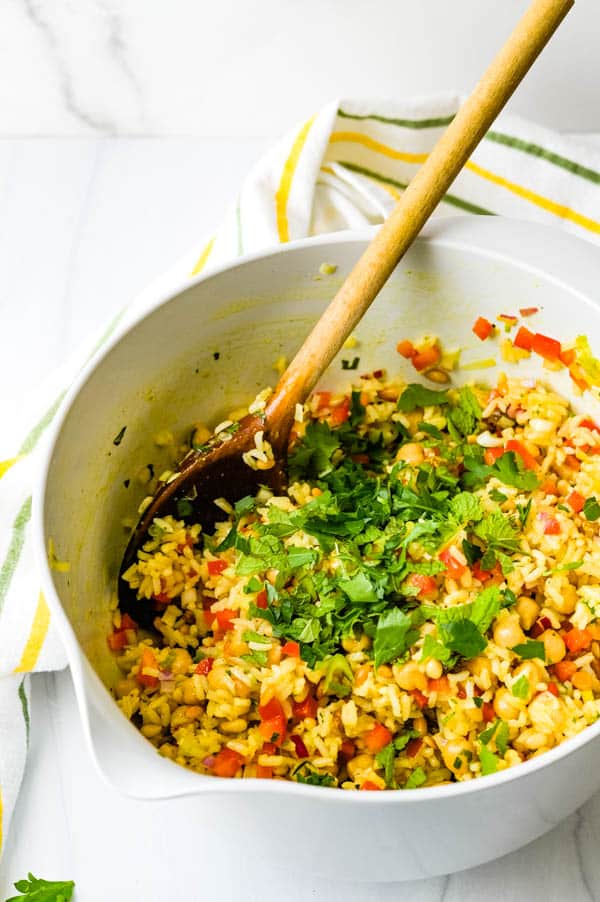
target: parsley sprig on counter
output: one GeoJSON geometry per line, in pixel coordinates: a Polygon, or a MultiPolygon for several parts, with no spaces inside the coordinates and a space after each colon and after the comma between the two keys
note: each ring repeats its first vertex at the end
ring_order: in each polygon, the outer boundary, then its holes
{"type": "MultiPolygon", "coordinates": [[[[215,551],[233,547],[239,552],[236,574],[249,577],[246,592],[267,591],[267,607],[251,606],[251,614],[271,621],[275,635],[299,642],[303,659],[313,666],[324,660],[327,667],[338,658],[344,636],[365,634],[372,639],[376,666],[402,658],[419,637],[419,628],[428,620],[437,628],[425,638],[423,656],[436,657],[447,666],[480,653],[487,645],[485,633],[500,609],[514,601],[514,596],[495,587],[481,591],[471,604],[448,609],[419,602],[419,578],[433,580],[447,569],[438,554],[452,543],[461,548],[469,563],[489,571],[499,566],[505,575],[513,568],[511,556],[519,552],[519,519],[504,514],[494,497],[505,500],[496,483],[527,490],[537,485],[535,474],[524,470],[514,452],[505,453],[491,467],[484,462],[483,449],[468,438],[481,431],[481,409],[474,392],[468,386],[457,392],[431,390],[417,384],[408,386],[399,399],[397,421],[367,426],[358,391],[352,393],[350,415],[343,425],[332,428],[324,422],[311,422],[289,456],[290,482],[308,483],[318,490],[309,502],[294,511],[246,497],[236,504],[233,527],[215,551]],[[413,466],[397,455],[402,446],[416,439],[403,424],[404,416],[434,405],[441,409],[444,419],[436,418],[438,425],[417,422],[417,436],[437,454],[413,466]],[[269,581],[264,577],[276,570],[276,579],[269,581]]],[[[348,678],[341,672],[330,683],[341,697],[348,689],[348,678]]]]}

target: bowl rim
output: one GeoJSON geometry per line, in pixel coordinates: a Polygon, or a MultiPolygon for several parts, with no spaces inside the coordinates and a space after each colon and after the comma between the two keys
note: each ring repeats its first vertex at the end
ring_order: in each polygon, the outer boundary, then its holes
{"type": "MultiPolygon", "coordinates": [[[[247,264],[307,248],[322,246],[361,245],[371,241],[379,226],[322,234],[274,246],[241,256],[193,277],[180,278],[176,284],[166,290],[164,276],[149,285],[132,303],[142,296],[152,299],[101,346],[81,369],[66,393],[46,436],[34,485],[31,524],[35,556],[44,594],[65,650],[73,681],[86,744],[99,774],[112,787],[133,798],[150,798],[145,795],[128,791],[111,779],[98,757],[91,729],[89,703],[84,686],[84,665],[91,669],[109,699],[113,700],[106,687],[95,674],[81,648],[56,590],[47,556],[44,523],[46,492],[52,460],[64,423],[79,393],[112,350],[146,319],[184,292],[247,264]]],[[[593,299],[592,291],[600,276],[600,255],[593,244],[549,226],[501,217],[450,216],[428,223],[416,241],[507,263],[525,272],[540,276],[586,303],[597,307],[600,302],[593,299]],[[580,265],[567,272],[560,252],[579,258],[580,265]],[[539,265],[529,262],[532,241],[540,255],[539,265]]],[[[247,779],[217,779],[188,770],[167,759],[160,759],[166,768],[175,768],[182,776],[181,785],[151,798],[165,798],[196,794],[208,791],[282,793],[346,804],[381,805],[404,805],[418,801],[439,801],[496,788],[542,770],[593,741],[600,733],[600,718],[579,733],[539,756],[504,770],[467,781],[406,790],[379,793],[333,792],[331,787],[320,787],[283,780],[247,779]]]]}

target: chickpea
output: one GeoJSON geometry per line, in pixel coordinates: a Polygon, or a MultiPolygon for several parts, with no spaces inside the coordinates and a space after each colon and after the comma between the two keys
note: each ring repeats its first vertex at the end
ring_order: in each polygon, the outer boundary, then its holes
{"type": "Polygon", "coordinates": [[[442,757],[447,768],[457,775],[461,775],[467,772],[469,767],[469,761],[473,752],[473,748],[472,743],[467,740],[461,739],[450,740],[441,747],[442,757]]]}
{"type": "Polygon", "coordinates": [[[396,460],[400,461],[404,461],[414,466],[421,464],[424,459],[424,453],[421,445],[413,442],[403,445],[398,451],[396,455],[396,460]]]}
{"type": "Polygon", "coordinates": [[[173,657],[171,664],[169,666],[169,670],[174,674],[183,674],[188,672],[192,665],[192,660],[190,655],[187,650],[179,648],[174,648],[171,653],[173,657]]]}
{"type": "Polygon", "coordinates": [[[516,645],[525,641],[525,636],[519,624],[519,619],[517,614],[511,614],[507,613],[503,616],[499,616],[494,627],[493,634],[494,642],[498,645],[504,648],[512,648],[516,645]]]}
{"type": "Polygon", "coordinates": [[[377,677],[384,680],[391,679],[393,674],[391,669],[388,665],[382,664],[377,669],[377,677]]]}
{"type": "Polygon", "coordinates": [[[519,700],[513,697],[509,689],[505,687],[500,687],[495,694],[493,704],[494,710],[498,717],[504,720],[508,721],[516,718],[520,712],[521,708],[519,700]]]}
{"type": "Polygon", "coordinates": [[[513,741],[516,747],[526,751],[535,751],[549,744],[550,744],[550,738],[547,734],[531,729],[526,729],[520,733],[520,735],[513,741]]]}
{"type": "Polygon", "coordinates": [[[158,737],[161,733],[162,729],[160,725],[152,724],[146,724],[141,727],[141,731],[144,736],[149,739],[153,739],[158,737]]]}
{"type": "Polygon", "coordinates": [[[177,751],[176,747],[167,743],[166,743],[159,747],[159,753],[164,757],[168,758],[172,760],[176,757],[177,751]]]}
{"type": "Polygon", "coordinates": [[[135,689],[139,688],[137,682],[133,678],[130,677],[119,680],[115,685],[114,689],[116,696],[120,699],[127,695],[135,689]]]}
{"type": "Polygon", "coordinates": [[[194,705],[203,699],[204,694],[199,694],[197,682],[192,677],[185,680],[181,685],[181,700],[187,705],[194,705]]]}
{"type": "Polygon", "coordinates": [[[521,627],[525,630],[529,630],[537,619],[539,614],[540,608],[535,600],[526,596],[520,596],[517,601],[516,610],[518,614],[521,627]]]}
{"type": "Polygon", "coordinates": [[[560,586],[560,591],[556,593],[557,597],[546,598],[549,607],[553,608],[563,614],[573,614],[577,603],[577,592],[575,586],[565,580],[560,586]]]}
{"type": "Polygon", "coordinates": [[[492,669],[490,660],[486,657],[482,656],[478,656],[469,662],[468,667],[474,678],[474,681],[478,688],[485,690],[489,689],[492,684],[492,669]]]}
{"type": "Polygon", "coordinates": [[[357,782],[357,778],[360,773],[372,767],[373,763],[373,756],[366,754],[361,754],[348,761],[347,768],[350,778],[355,782],[357,782]]]}
{"type": "Polygon", "coordinates": [[[551,734],[563,731],[567,723],[567,714],[564,702],[549,692],[543,692],[535,697],[528,706],[528,712],[533,727],[536,731],[551,734]]]}
{"type": "Polygon", "coordinates": [[[201,708],[198,706],[179,706],[173,713],[171,719],[171,730],[174,730],[181,726],[187,725],[201,715],[201,708]]]}
{"type": "Polygon", "coordinates": [[[540,673],[538,668],[533,661],[525,661],[514,670],[513,677],[515,682],[523,676],[526,678],[529,688],[526,698],[523,700],[527,703],[532,699],[535,694],[537,684],[540,680],[540,673]]]}
{"type": "Polygon", "coordinates": [[[400,688],[406,691],[417,689],[421,691],[427,689],[427,677],[420,669],[417,663],[413,661],[410,661],[401,666],[395,665],[393,668],[393,675],[400,688]]]}
{"type": "Polygon", "coordinates": [[[425,672],[426,676],[430,679],[438,679],[442,676],[443,672],[443,667],[440,661],[436,659],[432,658],[427,661],[425,668],[425,672]]]}
{"type": "Polygon", "coordinates": [[[554,664],[560,661],[565,657],[566,651],[565,642],[555,630],[549,629],[543,632],[539,639],[544,642],[546,659],[547,663],[554,664]]]}

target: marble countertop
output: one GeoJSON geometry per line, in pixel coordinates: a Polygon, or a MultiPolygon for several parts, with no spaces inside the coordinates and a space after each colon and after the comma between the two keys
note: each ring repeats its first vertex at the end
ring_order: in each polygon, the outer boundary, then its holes
{"type": "MultiPolygon", "coordinates": [[[[20,417],[21,395],[111,316],[151,279],[166,269],[187,247],[198,244],[231,198],[249,165],[269,143],[268,138],[135,140],[87,138],[66,140],[48,139],[0,140],[0,255],[2,328],[0,332],[0,402],[3,416],[20,417]],[[27,363],[17,386],[13,375],[25,356],[27,363]]],[[[78,902],[181,899],[249,900],[303,902],[308,899],[431,902],[474,902],[483,898],[508,902],[575,902],[600,899],[600,794],[549,834],[508,857],[467,872],[414,883],[384,885],[331,883],[309,874],[295,875],[282,872],[266,850],[263,861],[246,861],[237,849],[234,868],[231,848],[210,822],[201,835],[185,835],[186,811],[203,803],[199,798],[144,804],[122,798],[99,779],[84,746],[69,672],[33,677],[31,750],[26,775],[0,869],[0,899],[12,894],[12,883],[30,871],[48,878],[76,879],[78,902]]]]}

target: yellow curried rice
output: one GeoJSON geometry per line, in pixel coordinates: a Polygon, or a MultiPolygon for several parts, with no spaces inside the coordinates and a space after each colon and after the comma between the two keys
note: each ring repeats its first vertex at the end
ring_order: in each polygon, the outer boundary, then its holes
{"type": "MultiPolygon", "coordinates": [[[[117,612],[109,641],[124,677],[113,687],[119,706],[163,756],[205,775],[287,779],[347,789],[413,788],[467,780],[508,768],[550,749],[594,722],[600,713],[600,428],[588,417],[573,414],[566,401],[540,384],[502,378],[493,389],[478,387],[440,391],[389,380],[379,371],[362,376],[350,394],[315,393],[296,415],[288,493],[276,497],[267,489],[234,505],[220,498],[223,515],[212,537],[204,537],[185,504],[178,517],[155,519],[148,542],[124,577],[142,605],[153,606],[155,635],[140,630],[130,616],[117,612]]],[[[261,433],[247,463],[260,469],[272,460],[261,433]]]]}

